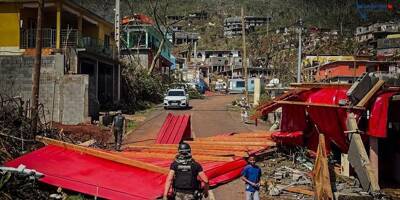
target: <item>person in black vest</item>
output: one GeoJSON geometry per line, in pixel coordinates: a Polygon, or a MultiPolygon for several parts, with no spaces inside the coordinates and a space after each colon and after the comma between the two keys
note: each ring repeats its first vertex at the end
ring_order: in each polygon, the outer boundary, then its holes
{"type": "MultiPolygon", "coordinates": [[[[121,111],[117,111],[117,115],[113,118],[112,128],[113,134],[114,132],[115,142],[115,150],[118,151],[120,150],[122,142],[122,139],[124,131],[124,124],[126,125],[125,121],[125,117],[123,116],[121,111]]],[[[126,131],[126,128],[125,129],[126,131]]]]}
{"type": "Polygon", "coordinates": [[[192,158],[190,145],[186,143],[180,143],[178,149],[178,154],[176,158],[172,164],[171,164],[169,173],[166,179],[164,191],[163,195],[163,199],[166,200],[171,186],[172,185],[173,187],[174,200],[197,200],[202,198],[202,195],[207,198],[208,196],[208,178],[205,174],[201,165],[192,158]],[[201,182],[205,183],[204,184],[203,191],[201,194],[201,182]],[[197,178],[199,176],[200,180],[197,178]]]}

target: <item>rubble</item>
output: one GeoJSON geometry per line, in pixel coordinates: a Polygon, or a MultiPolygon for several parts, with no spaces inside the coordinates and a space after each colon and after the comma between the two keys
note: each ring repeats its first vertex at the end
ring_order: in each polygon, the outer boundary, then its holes
{"type": "MultiPolygon", "coordinates": [[[[289,149],[281,147],[274,154],[270,154],[258,163],[263,172],[262,180],[263,188],[259,193],[267,199],[314,199],[314,188],[312,178],[312,170],[314,166],[314,159],[308,154],[308,150],[304,148],[295,148],[289,149]]],[[[351,199],[351,197],[358,199],[369,199],[374,198],[370,194],[363,192],[359,180],[352,176],[348,177],[337,174],[333,169],[336,161],[331,159],[330,166],[330,172],[332,188],[336,199],[351,199]]]]}
{"type": "Polygon", "coordinates": [[[101,127],[96,125],[90,124],[66,125],[58,123],[54,123],[54,127],[59,130],[59,134],[55,135],[44,135],[44,136],[60,140],[74,144],[78,144],[86,142],[92,140],[96,141],[87,146],[100,148],[105,149],[110,149],[114,146],[108,143],[112,135],[109,128],[105,127],[101,127]]]}

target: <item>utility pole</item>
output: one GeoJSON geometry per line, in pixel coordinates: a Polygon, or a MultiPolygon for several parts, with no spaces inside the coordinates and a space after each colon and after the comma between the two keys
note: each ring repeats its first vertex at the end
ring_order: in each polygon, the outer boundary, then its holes
{"type": "Polygon", "coordinates": [[[32,71],[32,95],[31,97],[32,101],[31,116],[32,120],[31,124],[32,128],[32,132],[35,136],[36,135],[38,122],[38,113],[39,91],[40,75],[41,61],[42,39],[42,22],[43,8],[44,0],[39,0],[38,3],[37,20],[36,41],[34,65],[32,71]]]}
{"type": "Polygon", "coordinates": [[[248,82],[247,61],[246,48],[245,31],[245,26],[244,11],[243,7],[241,7],[241,11],[242,27],[242,37],[243,41],[242,45],[243,47],[243,51],[242,66],[244,70],[244,74],[245,88],[245,93],[246,101],[247,105],[249,103],[248,92],[248,82]]]}
{"type": "Polygon", "coordinates": [[[118,67],[117,65],[118,73],[118,88],[117,97],[118,101],[120,100],[121,92],[121,85],[120,87],[121,79],[121,69],[119,60],[120,58],[120,0],[116,0],[115,3],[115,38],[117,50],[117,55],[118,67]]]}
{"type": "Polygon", "coordinates": [[[298,57],[297,74],[297,83],[300,83],[301,81],[301,62],[302,46],[302,38],[301,40],[302,34],[302,30],[303,22],[301,18],[300,17],[299,24],[299,39],[298,44],[299,42],[298,47],[298,57]]]}
{"type": "Polygon", "coordinates": [[[117,55],[119,59],[120,49],[120,0],[115,0],[115,36],[114,36],[115,38],[117,50],[117,55]]]}

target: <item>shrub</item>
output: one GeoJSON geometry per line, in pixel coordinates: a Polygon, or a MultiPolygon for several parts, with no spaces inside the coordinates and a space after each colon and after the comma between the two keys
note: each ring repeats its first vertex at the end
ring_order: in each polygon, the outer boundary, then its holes
{"type": "Polygon", "coordinates": [[[120,107],[126,112],[131,113],[136,110],[142,110],[148,108],[152,105],[162,102],[165,89],[164,85],[163,80],[166,80],[162,75],[158,74],[148,74],[147,70],[130,65],[128,66],[124,66],[122,72],[122,91],[121,102],[120,107]]]}

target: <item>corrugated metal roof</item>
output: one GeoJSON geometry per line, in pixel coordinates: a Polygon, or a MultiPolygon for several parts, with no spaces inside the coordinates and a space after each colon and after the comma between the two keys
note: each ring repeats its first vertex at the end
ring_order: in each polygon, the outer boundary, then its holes
{"type": "Polygon", "coordinates": [[[159,132],[156,141],[157,144],[177,144],[184,139],[190,138],[191,136],[190,115],[174,115],[170,113],[169,113],[166,118],[166,119],[159,132]]]}

